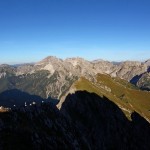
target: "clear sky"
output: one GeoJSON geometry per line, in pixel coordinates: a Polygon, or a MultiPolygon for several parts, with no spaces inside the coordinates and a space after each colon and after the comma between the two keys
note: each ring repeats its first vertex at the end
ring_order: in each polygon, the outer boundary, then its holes
{"type": "Polygon", "coordinates": [[[89,60],[96,59],[104,59],[117,61],[124,60],[145,60],[150,58],[150,0],[0,0],[0,63],[12,63],[33,62],[38,61],[47,56],[51,55],[63,58],[79,56],[89,60]]]}

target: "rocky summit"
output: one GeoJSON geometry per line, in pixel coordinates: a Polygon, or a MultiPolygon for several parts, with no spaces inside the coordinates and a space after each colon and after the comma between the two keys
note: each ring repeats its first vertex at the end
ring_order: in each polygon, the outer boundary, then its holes
{"type": "Polygon", "coordinates": [[[150,65],[149,60],[142,62],[135,61],[115,62],[111,62],[99,59],[100,60],[88,61],[82,58],[68,58],[64,60],[50,56],[36,63],[16,65],[12,66],[8,65],[0,65],[0,145],[0,149],[4,150],[19,149],[17,150],[30,149],[44,150],[51,149],[69,149],[80,150],[84,149],[95,150],[148,150],[150,149],[150,65]]]}

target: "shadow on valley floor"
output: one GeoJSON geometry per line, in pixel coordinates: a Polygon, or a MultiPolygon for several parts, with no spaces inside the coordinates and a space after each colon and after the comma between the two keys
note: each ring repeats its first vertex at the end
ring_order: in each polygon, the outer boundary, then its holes
{"type": "Polygon", "coordinates": [[[150,125],[145,119],[135,112],[131,114],[132,121],[128,120],[120,108],[114,103],[105,97],[100,97],[94,93],[90,93],[85,91],[78,91],[74,94],[69,94],[66,99],[62,106],[60,111],[71,121],[72,121],[75,126],[80,133],[81,136],[85,141],[89,149],[113,150],[149,150],[150,148],[150,125]]]}
{"type": "Polygon", "coordinates": [[[58,100],[50,98],[46,99],[44,99],[41,97],[36,95],[32,95],[26,92],[16,89],[10,89],[12,90],[7,90],[1,93],[0,94],[0,106],[11,107],[15,106],[13,105],[20,106],[24,106],[26,101],[27,106],[28,105],[33,102],[36,102],[36,104],[40,104],[42,101],[47,102],[51,102],[56,105],[58,102],[58,100]]]}

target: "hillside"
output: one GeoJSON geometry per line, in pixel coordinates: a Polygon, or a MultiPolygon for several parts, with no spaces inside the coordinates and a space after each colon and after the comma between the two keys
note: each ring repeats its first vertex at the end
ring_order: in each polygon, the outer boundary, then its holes
{"type": "MultiPolygon", "coordinates": [[[[83,77],[74,83],[70,90],[72,94],[72,88],[74,93],[74,91],[86,91],[91,93],[95,93],[99,95],[101,97],[106,97],[113,102],[118,105],[129,119],[131,119],[131,114],[135,111],[138,113],[150,122],[150,92],[144,91],[142,91],[133,85],[124,80],[123,80],[119,78],[113,78],[108,75],[104,74],[99,74],[95,77],[95,81],[93,82],[92,82],[88,80],[83,77]]],[[[62,99],[58,107],[61,107],[61,103],[63,103],[63,99],[62,99]]]]}

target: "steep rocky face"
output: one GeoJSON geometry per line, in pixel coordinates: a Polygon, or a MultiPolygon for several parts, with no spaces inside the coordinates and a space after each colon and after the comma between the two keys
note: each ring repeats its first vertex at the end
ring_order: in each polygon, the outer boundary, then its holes
{"type": "Polygon", "coordinates": [[[55,71],[53,70],[61,71],[65,73],[68,72],[77,76],[86,76],[94,75],[98,73],[105,73],[109,74],[113,76],[117,76],[127,80],[130,81],[135,75],[139,75],[147,71],[150,65],[149,64],[149,60],[146,61],[142,63],[143,62],[133,61],[128,61],[117,63],[119,64],[111,62],[102,60],[91,61],[91,62],[79,57],[75,58],[69,58],[65,60],[60,59],[55,57],[50,56],[39,62],[34,65],[34,69],[37,70],[39,69],[48,70],[52,73],[55,71]]]}

